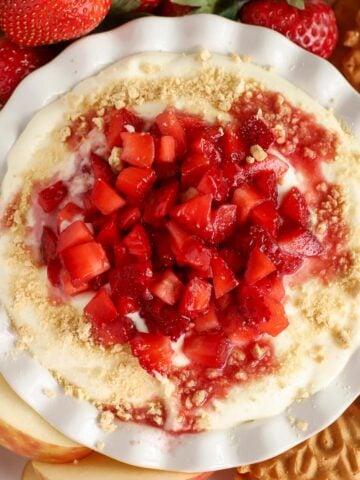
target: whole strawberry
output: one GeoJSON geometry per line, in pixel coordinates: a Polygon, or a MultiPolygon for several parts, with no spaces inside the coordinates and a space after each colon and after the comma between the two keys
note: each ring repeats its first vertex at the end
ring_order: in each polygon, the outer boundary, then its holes
{"type": "Polygon", "coordinates": [[[15,43],[22,46],[33,46],[46,45],[79,37],[94,29],[106,16],[111,6],[111,0],[0,0],[0,27],[7,36],[15,43]]]}
{"type": "Polygon", "coordinates": [[[338,30],[335,15],[330,6],[323,0],[255,0],[244,5],[240,12],[240,20],[245,23],[267,27],[277,31],[281,33],[300,46],[309,51],[322,57],[327,58],[331,55],[334,50],[337,43],[338,35],[338,30]]]}
{"type": "Polygon", "coordinates": [[[20,81],[31,72],[46,63],[52,58],[54,54],[50,49],[45,47],[37,48],[22,48],[16,45],[4,37],[0,39],[0,108],[8,99],[20,81]]]}
{"type": "Polygon", "coordinates": [[[186,15],[192,11],[195,10],[196,7],[186,5],[182,4],[178,4],[175,2],[170,1],[172,0],[163,0],[160,5],[158,12],[160,16],[175,17],[182,16],[186,15]]]}

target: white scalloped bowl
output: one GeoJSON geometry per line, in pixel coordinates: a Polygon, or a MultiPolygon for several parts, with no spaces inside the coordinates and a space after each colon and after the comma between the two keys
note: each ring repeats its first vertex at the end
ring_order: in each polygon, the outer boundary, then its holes
{"type": "MultiPolygon", "coordinates": [[[[327,62],[305,51],[272,30],[244,25],[211,15],[195,15],[181,18],[145,18],[133,21],[107,33],[90,36],[73,44],[48,65],[32,74],[22,82],[0,115],[0,163],[3,174],[8,151],[34,113],[68,90],[80,81],[92,75],[104,67],[126,56],[144,51],[190,52],[203,48],[220,53],[234,52],[250,55],[255,63],[274,66],[279,74],[307,92],[325,106],[333,106],[337,117],[341,117],[360,139],[360,98],[336,69],[327,62]],[[334,97],[338,102],[332,104],[334,97]]],[[[158,469],[195,472],[224,469],[243,464],[255,463],[274,456],[303,441],[332,423],[360,393],[360,347],[354,354],[341,374],[325,389],[303,402],[292,407],[294,416],[308,422],[310,428],[305,432],[296,431],[290,426],[285,413],[269,418],[243,424],[228,430],[174,436],[158,429],[132,424],[121,424],[117,430],[107,436],[104,454],[121,461],[139,466],[158,469]]],[[[26,353],[13,357],[5,355],[12,347],[14,336],[5,313],[0,311],[0,371],[18,394],[30,405],[59,430],[74,440],[95,449],[95,443],[104,439],[104,434],[96,424],[97,412],[90,404],[65,396],[49,373],[26,353]],[[57,391],[56,399],[48,400],[42,393],[45,387],[57,391]]]]}

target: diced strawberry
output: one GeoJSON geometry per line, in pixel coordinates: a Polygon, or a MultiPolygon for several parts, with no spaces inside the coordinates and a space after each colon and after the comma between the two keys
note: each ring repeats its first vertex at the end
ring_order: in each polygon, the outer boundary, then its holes
{"type": "Polygon", "coordinates": [[[222,164],[222,172],[230,190],[230,195],[235,188],[239,186],[244,184],[248,179],[248,175],[247,170],[245,166],[241,166],[235,163],[227,162],[222,164]]]}
{"type": "Polygon", "coordinates": [[[86,317],[91,323],[97,325],[95,326],[113,322],[119,315],[117,310],[114,304],[105,289],[100,289],[96,294],[84,308],[84,312],[86,317]]]}
{"type": "Polygon", "coordinates": [[[118,294],[127,295],[136,298],[142,297],[145,291],[150,285],[152,283],[153,275],[151,262],[135,262],[130,259],[128,261],[121,264],[109,272],[109,282],[113,294],[118,294]]]}
{"type": "Polygon", "coordinates": [[[96,241],[100,243],[104,247],[110,247],[114,245],[118,241],[120,237],[117,222],[117,218],[116,214],[111,214],[105,221],[102,225],[99,232],[96,237],[96,241]]]}
{"type": "Polygon", "coordinates": [[[220,131],[218,127],[214,127],[214,132],[212,132],[211,127],[204,129],[200,129],[199,133],[195,133],[193,136],[190,147],[192,151],[197,153],[203,156],[208,160],[211,165],[216,165],[220,164],[222,160],[222,156],[214,140],[221,137],[220,131]]]}
{"type": "Polygon", "coordinates": [[[92,330],[92,335],[94,339],[104,347],[120,344],[124,344],[133,338],[136,334],[136,330],[132,321],[128,317],[119,315],[113,322],[109,323],[104,323],[100,325],[93,325],[92,330]]]}
{"type": "Polygon", "coordinates": [[[156,162],[153,164],[153,168],[155,172],[158,179],[161,180],[166,179],[170,179],[174,177],[178,177],[180,170],[180,163],[178,162],[164,163],[166,162],[156,162]]]}
{"type": "Polygon", "coordinates": [[[276,270],[275,266],[267,256],[256,246],[251,252],[248,260],[247,267],[245,273],[245,279],[247,283],[251,285],[257,282],[262,279],[276,270]]]}
{"type": "Polygon", "coordinates": [[[73,296],[83,292],[89,289],[89,284],[85,282],[86,283],[78,283],[77,286],[74,286],[71,280],[70,274],[65,270],[62,270],[60,275],[60,279],[61,285],[66,294],[70,296],[73,296]]]}
{"type": "Polygon", "coordinates": [[[289,326],[289,322],[282,304],[273,298],[269,297],[264,297],[265,304],[270,311],[270,319],[266,322],[259,324],[259,328],[261,332],[266,333],[274,337],[280,334],[284,330],[289,326]]]}
{"type": "Polygon", "coordinates": [[[201,153],[192,152],[187,155],[181,166],[181,178],[182,184],[186,187],[192,186],[196,186],[202,177],[209,168],[210,164],[210,160],[201,153]]]}
{"type": "Polygon", "coordinates": [[[116,182],[116,188],[121,192],[125,194],[130,198],[137,200],[141,200],[144,198],[151,188],[156,179],[155,171],[147,168],[127,167],[122,170],[118,176],[116,182]]]}
{"type": "Polygon", "coordinates": [[[171,210],[170,215],[174,220],[190,232],[195,233],[202,238],[207,239],[212,230],[211,225],[211,219],[210,215],[211,211],[212,197],[211,195],[200,195],[176,206],[171,210]]]}
{"type": "Polygon", "coordinates": [[[86,222],[93,223],[95,219],[96,220],[101,216],[98,210],[93,204],[91,198],[91,191],[87,191],[89,192],[84,193],[82,197],[83,204],[84,208],[84,221],[86,222]]]}
{"type": "Polygon", "coordinates": [[[155,226],[167,215],[175,204],[177,200],[179,189],[179,183],[175,180],[171,180],[158,189],[152,191],[147,200],[144,211],[143,216],[144,221],[155,226]]]}
{"type": "Polygon", "coordinates": [[[181,156],[185,153],[186,149],[186,136],[185,131],[181,123],[174,112],[170,110],[165,111],[157,116],[155,121],[160,131],[163,136],[171,136],[175,139],[176,147],[176,155],[181,156]]]}
{"type": "Polygon", "coordinates": [[[90,280],[89,285],[89,286],[93,291],[97,291],[101,289],[100,288],[104,287],[108,282],[108,272],[105,272],[97,276],[90,280]]]}
{"type": "Polygon", "coordinates": [[[273,143],[275,139],[273,134],[264,122],[264,121],[256,116],[252,116],[246,121],[241,128],[241,132],[244,137],[250,145],[260,145],[263,149],[267,150],[273,143]]]}
{"type": "Polygon", "coordinates": [[[46,265],[57,256],[57,248],[58,238],[55,232],[48,226],[44,226],[40,242],[40,250],[41,256],[43,260],[46,265]]]}
{"type": "Polygon", "coordinates": [[[220,243],[224,241],[231,236],[236,226],[237,214],[237,206],[232,204],[223,204],[211,213],[212,235],[212,242],[216,244],[220,243]]]}
{"type": "Polygon", "coordinates": [[[105,125],[106,123],[105,133],[110,150],[115,146],[122,146],[121,133],[126,132],[129,128],[133,128],[135,130],[141,130],[143,123],[141,119],[128,110],[124,108],[118,110],[114,110],[107,114],[105,125]]]}
{"type": "Polygon", "coordinates": [[[154,371],[164,375],[171,369],[171,360],[173,353],[170,340],[167,336],[149,333],[138,333],[130,342],[133,355],[137,357],[141,366],[152,375],[154,371]]]}
{"type": "Polygon", "coordinates": [[[212,291],[212,286],[207,282],[195,276],[186,286],[182,297],[180,309],[184,314],[189,314],[200,313],[207,309],[209,305],[212,291]]]}
{"type": "Polygon", "coordinates": [[[213,195],[213,199],[216,201],[222,202],[227,200],[229,192],[229,186],[227,181],[223,175],[223,173],[221,169],[217,167],[211,167],[203,176],[200,181],[197,187],[198,192],[200,193],[213,195]]]}
{"type": "Polygon", "coordinates": [[[255,283],[256,288],[260,291],[263,296],[268,296],[279,302],[283,301],[285,297],[285,291],[282,280],[277,274],[270,274],[259,281],[255,283]]]}
{"type": "Polygon", "coordinates": [[[242,224],[246,222],[252,209],[263,201],[264,199],[261,193],[254,188],[249,185],[245,184],[237,188],[234,192],[232,200],[232,203],[237,206],[237,218],[239,223],[242,224]]]}
{"type": "Polygon", "coordinates": [[[193,187],[189,187],[187,190],[183,191],[180,195],[180,203],[183,203],[199,195],[199,193],[197,189],[193,187]]]}
{"type": "Polygon", "coordinates": [[[92,202],[100,211],[103,215],[108,215],[114,212],[120,208],[126,203],[124,199],[112,188],[105,182],[101,179],[97,179],[95,183],[92,191],[91,198],[92,202]]]}
{"type": "Polygon", "coordinates": [[[175,254],[179,253],[184,250],[186,244],[192,237],[186,232],[175,222],[171,220],[167,222],[166,227],[170,234],[174,252],[175,254]]]}
{"type": "Polygon", "coordinates": [[[251,177],[260,172],[265,171],[273,171],[275,174],[277,179],[281,179],[289,169],[289,165],[282,160],[272,155],[268,155],[268,158],[263,161],[259,162],[255,162],[252,164],[246,164],[243,169],[247,177],[251,177]]]}
{"type": "Polygon", "coordinates": [[[224,159],[229,162],[242,163],[245,159],[248,154],[249,150],[249,145],[243,138],[239,133],[237,126],[233,124],[228,124],[224,130],[224,134],[221,140],[223,149],[224,159]]]}
{"type": "Polygon", "coordinates": [[[156,161],[163,163],[172,163],[176,161],[176,143],[174,137],[167,135],[163,135],[159,140],[157,145],[156,154],[156,161]]]}
{"type": "Polygon", "coordinates": [[[183,353],[194,363],[210,368],[222,368],[226,364],[230,351],[230,346],[226,338],[221,333],[216,333],[212,334],[201,334],[195,335],[185,338],[183,349],[183,353]]]}
{"type": "Polygon", "coordinates": [[[219,254],[234,272],[238,272],[241,268],[245,266],[245,258],[240,254],[242,253],[234,249],[226,247],[223,248],[219,250],[219,254]]]}
{"type": "Polygon", "coordinates": [[[116,267],[118,267],[126,264],[132,262],[133,258],[125,246],[121,241],[118,240],[113,243],[113,247],[116,267]]]}
{"type": "Polygon", "coordinates": [[[270,318],[270,312],[264,301],[264,298],[261,292],[255,286],[251,286],[244,283],[239,286],[237,290],[238,302],[241,312],[244,315],[246,322],[249,326],[256,327],[260,324],[269,320],[270,318]]]}
{"type": "Polygon", "coordinates": [[[161,273],[155,281],[149,288],[152,293],[163,301],[167,304],[171,305],[175,305],[181,297],[183,289],[183,284],[179,278],[175,274],[172,270],[168,269],[161,273]]]}
{"type": "Polygon", "coordinates": [[[78,220],[73,223],[60,233],[59,237],[57,250],[61,253],[61,252],[70,247],[84,243],[91,242],[93,239],[93,235],[92,233],[83,221],[78,220]]]}
{"type": "Polygon", "coordinates": [[[82,208],[81,208],[73,202],[70,202],[64,206],[59,212],[57,215],[57,229],[59,232],[64,228],[63,226],[63,222],[66,222],[65,227],[76,219],[84,219],[82,218],[81,218],[84,212],[82,208]]]}
{"type": "Polygon", "coordinates": [[[305,228],[308,228],[310,220],[310,213],[304,196],[297,187],[292,187],[285,195],[280,205],[279,212],[283,217],[285,219],[293,221],[299,224],[305,228]]]}
{"type": "Polygon", "coordinates": [[[134,298],[128,295],[124,295],[120,293],[117,293],[113,295],[113,300],[119,313],[119,315],[124,316],[137,312],[140,310],[140,305],[137,299],[134,298]]]}
{"type": "Polygon", "coordinates": [[[253,208],[250,213],[250,218],[255,224],[259,225],[265,229],[271,236],[276,237],[279,229],[280,223],[280,217],[277,211],[276,206],[272,200],[266,200],[253,208]]]}
{"type": "Polygon", "coordinates": [[[195,115],[188,114],[183,112],[177,112],[177,115],[178,119],[183,127],[187,130],[191,131],[197,128],[205,127],[205,123],[202,119],[195,115]]]}
{"type": "Polygon", "coordinates": [[[230,267],[226,263],[221,256],[217,255],[213,255],[211,262],[211,266],[213,274],[213,282],[215,294],[216,299],[221,297],[235,288],[239,283],[230,267]]]}
{"type": "Polygon", "coordinates": [[[324,248],[317,238],[308,230],[300,226],[288,225],[284,227],[279,235],[278,242],[279,246],[286,252],[293,255],[299,255],[307,257],[312,257],[320,255],[324,252],[324,248]]]}
{"type": "Polygon", "coordinates": [[[240,312],[239,308],[235,303],[231,303],[222,314],[223,329],[229,341],[234,345],[238,346],[242,346],[247,344],[255,339],[259,334],[259,330],[257,326],[253,324],[249,324],[248,320],[245,318],[244,314],[240,312]]]}
{"type": "Polygon", "coordinates": [[[154,139],[150,133],[144,133],[129,132],[125,133],[121,133],[121,137],[123,144],[123,149],[121,157],[122,160],[136,167],[140,167],[147,168],[151,167],[155,157],[155,150],[154,139]]]}
{"type": "Polygon", "coordinates": [[[113,185],[116,178],[108,162],[99,156],[92,152],[90,156],[90,161],[92,173],[95,181],[100,179],[110,185],[113,185]]]}
{"type": "Polygon", "coordinates": [[[39,192],[38,197],[38,202],[41,207],[46,213],[50,213],[54,211],[58,207],[68,194],[68,189],[62,181],[59,181],[54,184],[46,188],[39,192]]]}
{"type": "Polygon", "coordinates": [[[141,221],[141,212],[139,208],[138,207],[124,206],[126,207],[122,208],[118,215],[117,221],[119,229],[123,231],[129,229],[141,221]]]}
{"type": "Polygon", "coordinates": [[[158,269],[162,270],[165,268],[172,267],[175,262],[175,257],[170,244],[170,234],[166,231],[161,231],[157,232],[153,232],[152,236],[154,248],[154,260],[158,269]]]}
{"type": "Polygon", "coordinates": [[[253,179],[255,187],[268,198],[273,200],[276,204],[278,195],[277,188],[277,178],[275,172],[271,170],[263,170],[258,172],[254,175],[253,179]]]}
{"type": "Polygon", "coordinates": [[[50,282],[54,287],[58,287],[61,285],[61,281],[60,277],[62,268],[62,264],[60,258],[56,257],[48,261],[47,268],[47,275],[48,279],[50,282]]]}
{"type": "Polygon", "coordinates": [[[64,264],[71,277],[71,279],[75,286],[89,281],[98,275],[106,271],[111,267],[105,252],[100,244],[93,241],[91,242],[85,243],[68,248],[61,253],[61,256],[64,264]]]}
{"type": "Polygon", "coordinates": [[[123,238],[123,243],[128,249],[129,253],[142,260],[146,260],[150,259],[152,251],[150,240],[146,231],[142,225],[138,224],[123,238]]]}
{"type": "Polygon", "coordinates": [[[210,330],[215,330],[220,328],[220,324],[218,318],[216,310],[215,305],[211,303],[208,311],[202,315],[198,316],[194,319],[195,326],[195,330],[199,333],[206,332],[210,330]]]}

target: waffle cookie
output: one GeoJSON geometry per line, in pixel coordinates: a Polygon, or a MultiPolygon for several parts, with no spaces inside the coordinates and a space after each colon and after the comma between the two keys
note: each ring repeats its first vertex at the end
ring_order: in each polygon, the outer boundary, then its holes
{"type": "Polygon", "coordinates": [[[335,423],[310,439],[280,455],[272,459],[254,465],[238,467],[236,480],[360,480],[360,400],[358,399],[335,423]]]}

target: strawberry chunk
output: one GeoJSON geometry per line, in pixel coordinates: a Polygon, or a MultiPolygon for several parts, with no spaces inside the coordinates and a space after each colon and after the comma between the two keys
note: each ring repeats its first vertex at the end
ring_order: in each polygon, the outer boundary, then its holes
{"type": "Polygon", "coordinates": [[[54,184],[42,190],[38,195],[38,202],[41,207],[46,213],[50,213],[54,211],[58,207],[68,194],[68,189],[62,181],[59,181],[54,184]]]}
{"type": "Polygon", "coordinates": [[[137,299],[134,298],[128,295],[123,295],[119,293],[117,293],[113,295],[113,300],[119,313],[119,315],[124,316],[137,312],[140,310],[140,305],[137,299]]]}
{"type": "Polygon", "coordinates": [[[251,252],[248,261],[245,273],[245,279],[247,283],[251,285],[257,282],[270,274],[276,270],[276,267],[266,255],[256,246],[251,252]]]}
{"type": "Polygon", "coordinates": [[[155,150],[154,139],[150,133],[137,133],[135,132],[127,133],[121,133],[121,137],[123,144],[123,149],[121,157],[122,160],[136,167],[142,167],[147,168],[151,167],[155,157],[155,150]]]}
{"type": "Polygon", "coordinates": [[[211,220],[210,215],[211,211],[212,197],[211,195],[199,195],[175,207],[171,210],[170,215],[173,219],[191,233],[195,233],[202,238],[206,239],[211,231],[211,220]]]}
{"type": "Polygon", "coordinates": [[[83,221],[78,220],[73,223],[60,233],[59,237],[58,246],[57,248],[59,253],[70,247],[84,243],[90,242],[94,239],[92,233],[83,221]]]}
{"type": "Polygon", "coordinates": [[[212,286],[207,282],[195,276],[186,286],[182,297],[180,310],[185,314],[190,314],[199,313],[207,309],[209,305],[212,291],[212,286]]]}
{"type": "Polygon", "coordinates": [[[211,213],[212,233],[212,242],[216,244],[223,242],[231,236],[236,226],[237,216],[237,206],[230,204],[223,204],[211,213]]]}
{"type": "Polygon", "coordinates": [[[265,304],[270,312],[270,316],[269,320],[259,325],[260,332],[266,333],[274,337],[280,334],[284,330],[288,327],[289,323],[288,319],[285,312],[283,305],[278,301],[273,298],[269,297],[265,297],[264,300],[265,304]]]}
{"type": "Polygon", "coordinates": [[[84,313],[87,319],[93,324],[100,326],[104,323],[110,323],[115,321],[119,314],[114,304],[105,289],[100,289],[97,293],[84,308],[84,313]]]}
{"type": "Polygon", "coordinates": [[[105,133],[110,150],[115,146],[122,146],[122,142],[121,135],[122,132],[130,131],[131,129],[135,130],[139,130],[142,128],[143,124],[142,120],[127,109],[123,108],[119,110],[113,110],[107,114],[106,119],[106,124],[105,133]]]}
{"type": "Polygon", "coordinates": [[[134,226],[135,225],[140,222],[141,218],[141,212],[139,208],[137,207],[133,207],[127,206],[123,208],[122,208],[118,215],[117,220],[118,225],[119,229],[124,230],[122,231],[127,230],[134,226]]]}
{"type": "Polygon", "coordinates": [[[131,260],[133,259],[127,257],[127,261],[124,261],[115,268],[110,271],[108,275],[112,293],[115,294],[128,295],[135,299],[142,297],[146,289],[151,285],[153,277],[152,264],[148,261],[144,262],[131,260]]]}
{"type": "Polygon", "coordinates": [[[61,209],[57,215],[57,227],[58,233],[65,228],[71,223],[76,220],[83,219],[83,215],[84,211],[79,206],[72,202],[70,202],[61,209]],[[63,221],[64,223],[66,225],[63,225],[63,221]]]}
{"type": "Polygon", "coordinates": [[[133,322],[128,318],[124,316],[118,316],[113,322],[107,323],[102,323],[101,325],[97,325],[93,324],[92,329],[92,335],[95,340],[103,346],[106,347],[114,345],[123,344],[127,343],[128,341],[136,335],[136,331],[133,322]]]}
{"type": "Polygon", "coordinates": [[[96,237],[96,241],[104,247],[111,247],[118,241],[120,237],[117,224],[117,219],[116,214],[111,214],[102,225],[99,232],[96,237]]]}
{"type": "Polygon", "coordinates": [[[193,362],[208,368],[223,368],[228,358],[230,351],[230,346],[226,338],[221,333],[216,333],[212,334],[201,334],[195,335],[185,338],[183,349],[184,354],[193,362]]]}
{"type": "Polygon", "coordinates": [[[234,192],[232,200],[232,203],[237,206],[237,218],[239,223],[242,224],[246,222],[252,209],[264,200],[263,195],[254,188],[249,185],[244,185],[237,188],[234,192]]]}
{"type": "Polygon", "coordinates": [[[312,257],[320,255],[324,252],[324,248],[317,238],[308,230],[300,226],[294,226],[288,225],[283,229],[279,235],[278,242],[279,246],[287,253],[295,255],[301,255],[307,257],[312,257]]]}
{"type": "Polygon", "coordinates": [[[213,282],[215,294],[216,299],[221,297],[235,288],[239,283],[230,267],[226,263],[223,258],[217,255],[213,255],[211,262],[211,266],[213,274],[213,282]]]}
{"type": "Polygon", "coordinates": [[[62,287],[66,294],[70,296],[74,296],[85,291],[89,289],[89,284],[87,283],[80,283],[76,286],[72,283],[70,275],[66,270],[62,270],[60,274],[60,282],[62,287]]]}
{"type": "Polygon", "coordinates": [[[93,241],[91,242],[85,243],[68,248],[61,253],[61,256],[66,269],[69,273],[72,281],[76,287],[81,283],[85,283],[100,274],[110,269],[110,264],[105,252],[100,244],[93,241]]]}
{"type": "Polygon", "coordinates": [[[222,147],[225,160],[230,162],[241,163],[243,162],[248,154],[249,150],[249,145],[244,139],[239,132],[237,126],[233,124],[228,124],[224,130],[224,134],[222,137],[222,147]]]}
{"type": "Polygon", "coordinates": [[[259,225],[265,229],[271,236],[276,237],[279,229],[280,223],[280,218],[277,211],[276,206],[272,200],[267,200],[256,206],[250,211],[250,218],[255,224],[259,225]]]}
{"type": "Polygon", "coordinates": [[[276,203],[278,194],[277,189],[277,178],[275,172],[271,170],[263,170],[256,172],[253,178],[254,185],[260,192],[264,194],[264,196],[272,200],[276,203]]]}
{"type": "Polygon", "coordinates": [[[151,292],[165,303],[170,305],[174,305],[180,300],[184,286],[180,279],[175,275],[172,270],[168,269],[160,274],[154,283],[149,288],[151,292]]]}
{"type": "Polygon", "coordinates": [[[116,188],[121,192],[125,194],[130,198],[137,200],[141,200],[144,198],[151,188],[156,179],[156,176],[154,170],[146,168],[128,167],[122,170],[118,176],[116,182],[116,188]]]}
{"type": "Polygon", "coordinates": [[[168,135],[164,135],[159,139],[158,144],[156,151],[156,161],[163,163],[172,163],[176,161],[176,143],[174,137],[168,135]]]}
{"type": "Polygon", "coordinates": [[[59,257],[56,257],[48,261],[47,268],[47,275],[48,279],[50,282],[54,287],[59,287],[61,284],[61,277],[62,265],[61,261],[59,257]]]}
{"type": "Polygon", "coordinates": [[[151,258],[152,250],[150,240],[146,231],[142,225],[138,224],[131,230],[123,240],[123,244],[127,247],[129,253],[142,260],[147,260],[151,258]]]}
{"type": "Polygon", "coordinates": [[[186,136],[185,131],[181,123],[173,111],[169,110],[170,111],[165,111],[157,116],[155,121],[160,131],[163,136],[171,136],[174,138],[176,146],[176,156],[181,156],[185,153],[186,149],[186,136]]]}
{"type": "Polygon", "coordinates": [[[224,331],[229,341],[234,345],[239,346],[243,346],[247,344],[255,339],[259,336],[259,331],[258,326],[250,322],[240,310],[237,304],[231,303],[222,314],[223,316],[222,322],[224,331]]]}
{"type": "Polygon", "coordinates": [[[167,336],[151,333],[138,333],[130,342],[133,355],[137,357],[141,366],[149,373],[158,372],[161,374],[165,374],[171,369],[171,360],[173,353],[170,340],[167,336]]]}
{"type": "Polygon", "coordinates": [[[281,179],[289,169],[289,165],[282,160],[272,155],[268,155],[268,158],[265,160],[260,162],[256,162],[252,164],[247,164],[244,166],[244,170],[247,177],[250,178],[254,176],[260,172],[272,170],[275,174],[277,179],[281,179]]]}
{"type": "Polygon", "coordinates": [[[193,139],[192,139],[190,147],[192,151],[199,154],[203,156],[208,160],[211,165],[217,165],[221,163],[222,157],[219,149],[217,146],[216,142],[220,137],[221,135],[219,127],[208,127],[204,129],[199,129],[199,131],[192,135],[193,139]]]}
{"type": "Polygon", "coordinates": [[[229,193],[229,186],[227,181],[223,174],[222,170],[217,167],[211,167],[203,176],[200,181],[197,187],[198,192],[204,194],[211,194],[214,200],[220,202],[226,201],[228,197],[229,193]]]}
{"type": "Polygon", "coordinates": [[[273,134],[264,122],[264,121],[256,116],[252,116],[246,121],[241,128],[241,132],[244,137],[250,145],[260,145],[263,149],[267,150],[273,143],[275,139],[273,134]]]}
{"type": "Polygon", "coordinates": [[[216,330],[220,328],[220,324],[218,318],[216,310],[215,305],[211,303],[209,310],[205,313],[196,317],[194,320],[195,326],[195,330],[199,333],[207,332],[211,330],[216,330]]]}
{"type": "Polygon", "coordinates": [[[155,226],[167,215],[174,206],[177,200],[179,189],[179,183],[175,180],[171,180],[158,189],[152,191],[147,200],[144,211],[143,217],[144,221],[155,226]]]}
{"type": "Polygon", "coordinates": [[[120,208],[126,203],[124,199],[112,188],[105,182],[101,179],[98,179],[95,183],[91,195],[91,199],[93,203],[100,212],[105,215],[108,215],[114,212],[120,208]]]}
{"type": "Polygon", "coordinates": [[[297,223],[304,227],[304,228],[308,228],[310,220],[310,213],[304,196],[297,187],[292,187],[286,194],[283,199],[280,206],[279,211],[283,218],[297,223]]]}
{"type": "Polygon", "coordinates": [[[184,161],[181,166],[181,180],[184,187],[195,186],[200,180],[205,173],[209,169],[210,163],[210,159],[201,153],[193,152],[188,155],[184,161]]]}
{"type": "Polygon", "coordinates": [[[267,296],[272,298],[280,302],[284,301],[285,295],[285,291],[282,280],[278,274],[271,274],[256,282],[255,286],[261,293],[263,297],[267,296]]]}
{"type": "Polygon", "coordinates": [[[114,184],[115,176],[108,162],[99,156],[92,152],[90,156],[90,160],[91,170],[95,181],[99,179],[110,185],[114,184]]]}
{"type": "Polygon", "coordinates": [[[56,234],[50,227],[44,225],[40,243],[40,250],[41,256],[43,260],[46,265],[57,256],[57,250],[58,238],[56,234]]]}

